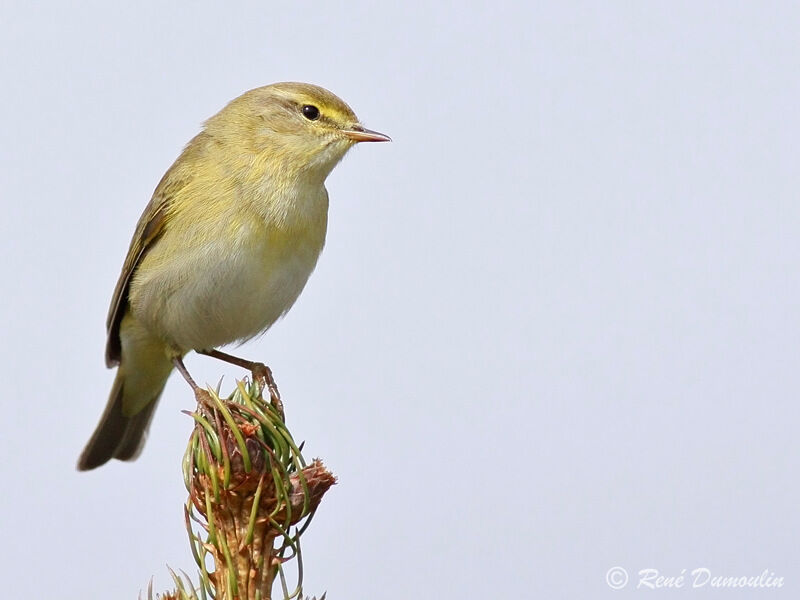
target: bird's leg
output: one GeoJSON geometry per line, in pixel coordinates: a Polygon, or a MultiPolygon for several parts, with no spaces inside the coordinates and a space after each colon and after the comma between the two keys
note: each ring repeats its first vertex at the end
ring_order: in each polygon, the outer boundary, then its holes
{"type": "Polygon", "coordinates": [[[250,371],[254,380],[259,383],[261,389],[268,388],[270,396],[271,403],[283,420],[284,414],[283,407],[279,392],[271,371],[265,364],[244,359],[213,349],[210,350],[197,350],[198,353],[224,361],[241,367],[250,371]]]}
{"type": "Polygon", "coordinates": [[[202,389],[194,380],[189,373],[181,357],[176,355],[172,360],[174,366],[192,388],[198,403],[208,405],[212,404],[210,396],[207,390],[202,389]]]}

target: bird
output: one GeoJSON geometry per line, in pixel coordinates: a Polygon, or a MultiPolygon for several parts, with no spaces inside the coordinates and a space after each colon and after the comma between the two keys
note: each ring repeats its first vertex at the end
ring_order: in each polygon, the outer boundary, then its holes
{"type": "Polygon", "coordinates": [[[78,462],[78,471],[92,470],[113,459],[132,461],[141,453],[156,406],[170,374],[176,368],[197,391],[197,386],[184,366],[183,357],[193,351],[253,369],[259,364],[221,352],[218,348],[236,342],[242,343],[266,331],[293,306],[315,267],[325,241],[329,199],[324,180],[350,149],[359,142],[389,142],[389,136],[364,127],[346,102],[324,88],[307,83],[283,82],[252,89],[236,98],[208,120],[162,177],[138,222],[112,298],[107,320],[106,366],[117,369],[106,407],[78,462]]]}

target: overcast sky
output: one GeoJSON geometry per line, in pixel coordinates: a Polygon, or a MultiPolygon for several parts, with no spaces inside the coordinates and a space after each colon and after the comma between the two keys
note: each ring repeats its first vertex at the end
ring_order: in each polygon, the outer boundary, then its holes
{"type": "MultiPolygon", "coordinates": [[[[0,12],[0,182],[3,208],[0,223],[0,371],[3,388],[1,527],[3,585],[8,598],[134,598],[154,575],[157,591],[169,587],[168,566],[194,571],[183,523],[181,459],[191,426],[192,394],[177,375],[170,379],[141,459],[79,474],[74,465],[103,408],[114,375],[103,364],[106,310],[136,221],[161,176],[205,119],[246,89],[288,79],[324,85],[347,101],[367,126],[392,135],[394,143],[357,147],[329,177],[330,217],[327,247],[305,291],[285,320],[238,352],[273,366],[294,435],[339,476],[304,539],[305,592],[337,599],[647,597],[657,592],[637,587],[642,568],[673,577],[703,567],[714,575],[753,576],[767,570],[785,579],[782,590],[719,591],[718,597],[796,597],[800,588],[800,449],[798,403],[800,396],[800,175],[800,11],[789,3],[674,2],[426,3],[224,3],[164,2],[7,3],[0,12]],[[605,576],[612,567],[626,568],[631,580],[622,592],[609,588],[605,576]]],[[[240,370],[192,354],[186,362],[197,380],[230,388],[240,370]]],[[[675,598],[695,592],[685,588],[662,592],[675,598]]]]}

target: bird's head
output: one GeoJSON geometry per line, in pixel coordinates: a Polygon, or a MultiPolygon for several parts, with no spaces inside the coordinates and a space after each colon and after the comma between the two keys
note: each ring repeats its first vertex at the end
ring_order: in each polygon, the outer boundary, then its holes
{"type": "Polygon", "coordinates": [[[390,141],[389,136],[364,128],[350,107],[342,100],[324,88],[304,83],[277,83],[251,90],[236,98],[206,123],[206,130],[215,140],[228,145],[233,152],[250,154],[255,161],[273,165],[285,175],[298,175],[302,173],[319,176],[324,179],[352,146],[359,142],[371,142],[390,141]]]}

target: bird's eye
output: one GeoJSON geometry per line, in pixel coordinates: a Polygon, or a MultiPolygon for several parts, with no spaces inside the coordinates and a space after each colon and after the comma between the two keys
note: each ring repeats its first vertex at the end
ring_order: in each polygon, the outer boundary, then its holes
{"type": "Polygon", "coordinates": [[[310,120],[316,120],[320,117],[320,113],[319,109],[315,106],[311,105],[302,105],[302,112],[304,117],[310,120]]]}

